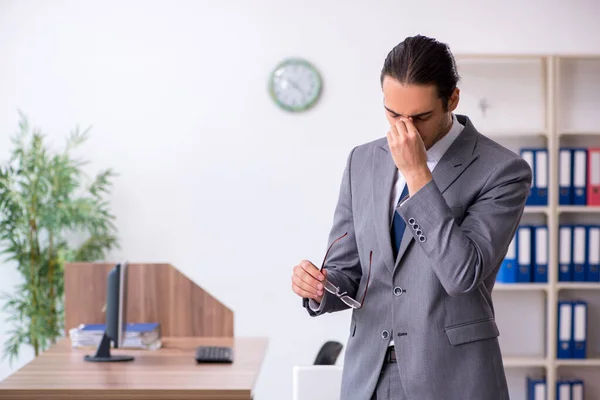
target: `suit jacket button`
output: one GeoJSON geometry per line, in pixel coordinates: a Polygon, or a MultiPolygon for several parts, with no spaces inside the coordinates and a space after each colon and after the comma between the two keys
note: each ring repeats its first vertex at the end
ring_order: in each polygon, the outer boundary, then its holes
{"type": "Polygon", "coordinates": [[[402,295],[404,291],[403,290],[401,287],[398,286],[394,288],[393,291],[396,296],[398,296],[402,295]]]}
{"type": "Polygon", "coordinates": [[[417,221],[413,218],[410,218],[409,221],[408,221],[411,226],[415,224],[416,222],[417,221]]]}
{"type": "Polygon", "coordinates": [[[388,339],[389,337],[389,332],[387,330],[383,330],[381,334],[382,338],[384,339],[388,339]]]}

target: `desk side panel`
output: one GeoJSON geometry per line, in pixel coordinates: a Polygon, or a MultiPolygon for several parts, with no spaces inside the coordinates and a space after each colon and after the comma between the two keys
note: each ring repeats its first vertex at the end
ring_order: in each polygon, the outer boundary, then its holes
{"type": "MultiPolygon", "coordinates": [[[[234,337],[233,312],[175,268],[168,264],[129,264],[127,322],[157,322],[161,324],[161,333],[163,337],[234,337]]],[[[103,309],[106,302],[106,276],[114,264],[102,263],[71,263],[65,265],[65,328],[67,332],[82,323],[104,323],[105,319],[103,309]]]]}

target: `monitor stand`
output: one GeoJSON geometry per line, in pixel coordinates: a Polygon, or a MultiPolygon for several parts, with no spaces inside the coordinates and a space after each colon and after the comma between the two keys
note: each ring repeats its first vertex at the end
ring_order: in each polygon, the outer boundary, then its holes
{"type": "Polygon", "coordinates": [[[95,355],[85,355],[84,358],[85,361],[94,362],[112,362],[133,361],[135,357],[127,355],[111,355],[110,350],[110,340],[105,331],[98,347],[95,355]]]}

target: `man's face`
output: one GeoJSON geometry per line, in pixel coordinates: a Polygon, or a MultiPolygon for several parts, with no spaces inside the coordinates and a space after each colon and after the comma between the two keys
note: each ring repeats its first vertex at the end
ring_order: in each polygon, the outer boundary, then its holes
{"type": "Polygon", "coordinates": [[[444,110],[442,101],[438,96],[435,85],[406,85],[393,78],[386,76],[383,82],[384,105],[386,117],[390,125],[395,125],[401,116],[411,117],[413,123],[419,132],[427,150],[431,147],[449,131],[451,119],[451,112],[457,107],[459,92],[457,88],[450,99],[447,110],[444,110]]]}

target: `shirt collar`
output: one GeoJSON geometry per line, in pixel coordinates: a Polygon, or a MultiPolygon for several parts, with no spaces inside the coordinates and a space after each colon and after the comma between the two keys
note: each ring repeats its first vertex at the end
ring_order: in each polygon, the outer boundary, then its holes
{"type": "Polygon", "coordinates": [[[462,131],[464,127],[457,119],[457,117],[452,113],[452,124],[451,128],[447,134],[441,139],[432,146],[427,152],[427,157],[428,161],[437,162],[442,158],[445,153],[449,148],[462,131]]]}

